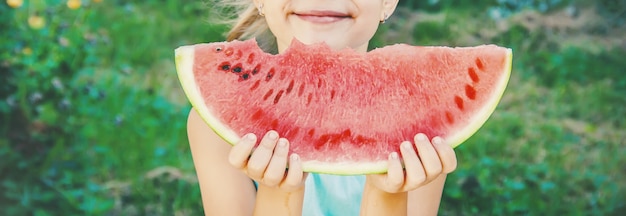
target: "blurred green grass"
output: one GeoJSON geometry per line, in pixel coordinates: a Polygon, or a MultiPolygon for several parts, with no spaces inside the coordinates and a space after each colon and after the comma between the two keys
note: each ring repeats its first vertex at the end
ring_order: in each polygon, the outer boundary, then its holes
{"type": "MultiPolygon", "coordinates": [[[[178,84],[173,63],[173,49],[180,45],[221,40],[225,28],[208,22],[209,5],[202,1],[86,1],[76,10],[69,9],[62,0],[24,1],[20,8],[12,8],[3,2],[0,6],[0,50],[0,70],[4,85],[0,86],[0,214],[6,215],[202,215],[201,200],[186,139],[185,122],[189,106],[178,84]]],[[[616,215],[625,210],[626,178],[626,139],[624,134],[626,110],[626,79],[624,75],[626,49],[624,3],[612,1],[478,1],[474,4],[452,1],[419,2],[401,1],[402,7],[381,29],[372,42],[373,47],[394,43],[463,46],[492,43],[514,48],[514,68],[510,84],[496,112],[480,131],[457,149],[460,168],[448,178],[440,215],[616,215]]]]}

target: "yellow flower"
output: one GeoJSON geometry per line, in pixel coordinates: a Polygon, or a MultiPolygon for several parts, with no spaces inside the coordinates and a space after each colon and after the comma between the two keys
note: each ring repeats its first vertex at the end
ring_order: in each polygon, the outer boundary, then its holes
{"type": "Polygon", "coordinates": [[[23,2],[23,0],[6,0],[7,5],[8,5],[13,8],[17,8],[21,6],[22,6],[23,2]]]}
{"type": "Polygon", "coordinates": [[[67,3],[67,7],[73,10],[76,9],[78,9],[81,5],[81,1],[79,0],[68,0],[67,3]]]}
{"type": "Polygon", "coordinates": [[[28,23],[31,28],[35,29],[39,29],[43,28],[46,24],[46,20],[42,17],[38,15],[31,15],[28,19],[28,23]]]}
{"type": "Polygon", "coordinates": [[[33,52],[31,48],[30,47],[26,47],[22,49],[22,53],[25,55],[31,55],[33,52]]]}

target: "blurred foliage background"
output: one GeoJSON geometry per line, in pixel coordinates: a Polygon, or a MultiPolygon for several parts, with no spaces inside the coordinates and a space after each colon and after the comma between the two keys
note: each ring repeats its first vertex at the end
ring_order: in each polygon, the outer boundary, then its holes
{"type": "MultiPolygon", "coordinates": [[[[201,200],[185,132],[186,116],[190,107],[179,86],[173,63],[173,49],[181,45],[222,40],[226,27],[209,23],[209,6],[205,1],[179,0],[7,0],[0,3],[0,74],[0,215],[202,215],[201,200]]],[[[509,87],[494,115],[481,130],[457,150],[460,166],[447,180],[440,215],[618,215],[626,211],[626,60],[626,0],[583,1],[579,0],[485,0],[469,1],[451,0],[401,1],[400,7],[372,41],[372,48],[397,43],[432,45],[466,46],[491,43],[514,48],[514,68],[509,87]]]]}

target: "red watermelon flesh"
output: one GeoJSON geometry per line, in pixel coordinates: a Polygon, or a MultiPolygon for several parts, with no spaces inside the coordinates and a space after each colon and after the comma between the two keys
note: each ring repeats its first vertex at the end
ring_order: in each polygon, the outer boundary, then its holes
{"type": "Polygon", "coordinates": [[[359,53],[349,49],[334,51],[324,44],[306,45],[296,41],[282,54],[274,55],[263,52],[253,40],[210,43],[180,47],[176,51],[176,61],[179,78],[187,96],[194,107],[213,130],[229,143],[234,144],[246,133],[254,133],[260,138],[269,130],[275,130],[290,141],[290,152],[300,154],[305,171],[336,174],[361,174],[386,172],[388,153],[398,152],[401,141],[412,140],[417,133],[425,133],[428,137],[441,136],[450,145],[456,147],[476,132],[493,112],[503,93],[509,78],[511,66],[511,50],[493,45],[461,48],[437,47],[424,47],[399,44],[376,49],[366,53],[359,53]]]}

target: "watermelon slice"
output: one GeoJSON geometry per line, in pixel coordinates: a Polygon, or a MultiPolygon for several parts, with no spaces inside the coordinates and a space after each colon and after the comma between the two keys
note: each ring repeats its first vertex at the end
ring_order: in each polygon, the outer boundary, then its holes
{"type": "Polygon", "coordinates": [[[416,133],[425,133],[428,137],[440,136],[455,148],[477,131],[493,112],[505,89],[510,75],[512,53],[510,49],[490,45],[462,48],[436,47],[423,47],[398,44],[376,49],[366,53],[359,53],[349,49],[334,51],[324,44],[306,45],[296,41],[282,54],[274,55],[263,52],[252,38],[246,41],[221,42],[183,46],[175,50],[178,75],[187,97],[208,125],[228,143],[234,144],[246,133],[254,133],[260,137],[272,129],[291,141],[290,152],[299,154],[303,162],[303,169],[308,172],[351,175],[356,174],[381,173],[386,171],[388,154],[395,151],[399,153],[399,144],[406,140],[411,141],[416,133]]]}

